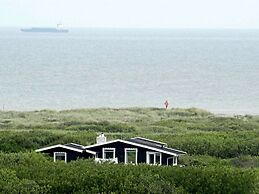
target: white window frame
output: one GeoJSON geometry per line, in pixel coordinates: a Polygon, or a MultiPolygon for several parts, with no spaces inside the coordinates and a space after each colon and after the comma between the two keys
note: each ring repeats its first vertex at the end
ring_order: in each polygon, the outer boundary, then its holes
{"type": "Polygon", "coordinates": [[[128,162],[128,158],[127,151],[136,151],[135,164],[138,164],[138,149],[136,148],[125,148],[124,151],[124,160],[125,164],[130,164],[128,162]]]}
{"type": "Polygon", "coordinates": [[[174,157],[176,156],[172,157],[174,158],[173,161],[173,166],[176,166],[178,162],[178,157],[174,157]]]}
{"type": "Polygon", "coordinates": [[[147,151],[146,154],[146,163],[151,165],[162,165],[162,153],[160,152],[153,152],[147,151]],[[156,162],[156,155],[159,154],[160,155],[160,159],[159,164],[156,164],[155,160],[156,162]],[[154,163],[152,164],[150,162],[150,156],[151,154],[155,156],[153,156],[154,158],[154,163]]]}
{"type": "Polygon", "coordinates": [[[172,159],[173,159],[173,163],[172,164],[173,166],[177,166],[178,161],[178,157],[174,156],[172,157],[167,158],[167,165],[169,165],[169,160],[172,159]]]}
{"type": "Polygon", "coordinates": [[[54,163],[55,162],[57,161],[56,156],[58,154],[64,154],[65,158],[64,162],[65,161],[66,164],[67,162],[67,153],[65,152],[54,152],[54,157],[53,155],[54,159],[54,163]]]}
{"type": "Polygon", "coordinates": [[[113,153],[113,159],[115,159],[115,153],[116,149],[114,148],[103,148],[102,151],[102,159],[106,159],[105,156],[105,151],[112,151],[113,153]]]}

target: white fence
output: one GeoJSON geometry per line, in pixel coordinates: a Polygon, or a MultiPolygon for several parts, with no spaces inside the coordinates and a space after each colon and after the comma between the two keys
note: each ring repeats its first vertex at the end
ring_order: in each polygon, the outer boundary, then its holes
{"type": "Polygon", "coordinates": [[[95,162],[98,163],[105,163],[105,162],[109,163],[113,163],[117,164],[118,162],[118,158],[110,159],[96,158],[95,157],[95,162]]]}

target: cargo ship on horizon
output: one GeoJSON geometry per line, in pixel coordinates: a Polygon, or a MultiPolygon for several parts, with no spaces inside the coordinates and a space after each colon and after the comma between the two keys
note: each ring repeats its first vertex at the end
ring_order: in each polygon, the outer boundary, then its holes
{"type": "Polygon", "coordinates": [[[42,27],[38,27],[26,28],[22,28],[21,31],[24,32],[40,32],[55,33],[66,33],[70,31],[68,29],[64,29],[62,24],[57,24],[57,27],[56,28],[42,27]]]}

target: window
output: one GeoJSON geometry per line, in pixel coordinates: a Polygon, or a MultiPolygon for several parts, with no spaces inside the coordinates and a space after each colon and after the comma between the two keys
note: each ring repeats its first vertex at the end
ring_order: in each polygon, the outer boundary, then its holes
{"type": "Polygon", "coordinates": [[[147,152],[146,160],[148,164],[157,165],[161,165],[162,163],[162,154],[158,152],[147,152]]]}
{"type": "Polygon", "coordinates": [[[67,153],[65,152],[54,152],[54,162],[58,161],[58,160],[67,162],[67,153]]]}
{"type": "Polygon", "coordinates": [[[115,159],[115,148],[103,148],[103,159],[115,159]]]}
{"type": "Polygon", "coordinates": [[[125,164],[137,164],[137,155],[138,149],[136,148],[125,148],[125,164]]]}
{"type": "Polygon", "coordinates": [[[177,157],[169,157],[171,158],[167,158],[167,165],[171,165],[176,166],[177,164],[177,157]]]}

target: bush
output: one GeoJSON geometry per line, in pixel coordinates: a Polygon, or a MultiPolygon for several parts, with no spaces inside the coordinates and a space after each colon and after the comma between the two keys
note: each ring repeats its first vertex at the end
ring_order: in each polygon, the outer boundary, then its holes
{"type": "Polygon", "coordinates": [[[0,193],[11,194],[23,194],[34,193],[36,194],[41,193],[45,193],[49,192],[50,188],[47,186],[39,186],[35,181],[26,179],[20,179],[16,176],[16,172],[12,170],[6,169],[0,169],[0,193]]]}
{"type": "Polygon", "coordinates": [[[18,190],[25,190],[29,188],[39,192],[42,190],[52,193],[207,193],[205,194],[213,193],[251,193],[255,191],[257,182],[255,171],[251,169],[243,169],[225,166],[190,167],[178,168],[180,167],[152,166],[141,164],[136,166],[132,165],[95,164],[92,160],[80,160],[71,162],[66,164],[62,162],[55,163],[40,154],[32,153],[22,153],[8,154],[0,153],[0,169],[6,168],[0,171],[4,175],[0,182],[3,186],[7,181],[13,180],[6,190],[7,191],[18,188],[18,190]],[[13,186],[15,182],[19,186],[13,186]]]}

